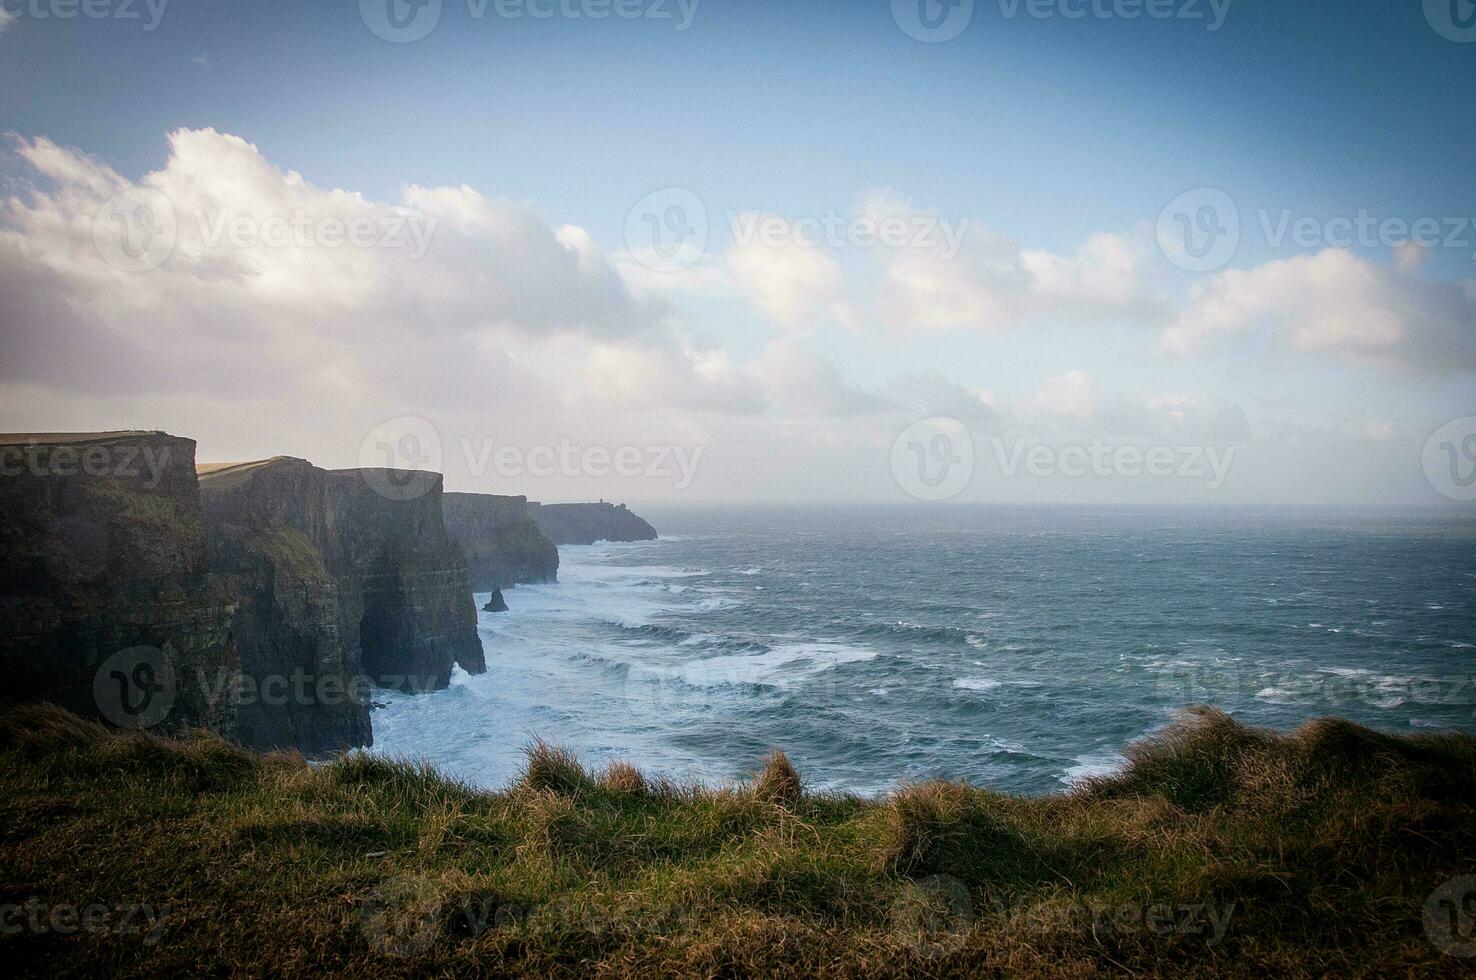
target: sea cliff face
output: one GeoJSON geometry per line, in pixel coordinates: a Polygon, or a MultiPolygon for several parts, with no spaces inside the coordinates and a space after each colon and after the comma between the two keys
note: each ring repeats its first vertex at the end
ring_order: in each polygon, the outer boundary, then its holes
{"type": "Polygon", "coordinates": [[[295,748],[315,753],[372,743],[368,692],[374,686],[420,691],[446,687],[454,664],[474,673],[485,669],[467,564],[444,528],[440,474],[374,470],[326,471],[297,458],[195,468],[195,442],[156,431],[0,436],[0,667],[6,672],[0,700],[49,701],[122,727],[163,730],[202,726],[257,748],[295,748]]]}
{"type": "Polygon", "coordinates": [[[332,530],[326,551],[327,563],[345,587],[345,619],[358,625],[356,641],[365,673],[379,685],[414,691],[446,687],[453,663],[474,674],[485,671],[484,655],[476,629],[476,613],[466,561],[445,530],[441,474],[428,472],[392,474],[388,471],[351,469],[327,472],[332,530]],[[383,487],[397,478],[411,480],[396,494],[384,494],[383,487]]]}
{"type": "Polygon", "coordinates": [[[384,495],[388,471],[326,471],[300,459],[281,458],[215,469],[202,475],[201,490],[212,561],[238,600],[234,629],[242,666],[241,741],[259,747],[287,746],[317,752],[372,743],[367,700],[369,685],[421,691],[446,687],[453,663],[475,673],[485,669],[466,565],[443,528],[439,474],[402,474],[395,493],[384,495]]]}
{"type": "Polygon", "coordinates": [[[597,541],[614,541],[619,542],[657,539],[657,532],[650,524],[632,512],[623,504],[617,505],[602,501],[597,503],[551,504],[529,503],[529,511],[537,526],[556,544],[591,544],[597,541]]]}
{"type": "Polygon", "coordinates": [[[127,727],[207,727],[231,737],[237,732],[234,696],[236,661],[230,632],[234,611],[230,593],[210,573],[194,464],[195,442],[157,431],[0,436],[0,615],[0,661],[5,672],[4,698],[18,700],[46,700],[127,727]]]}
{"type": "Polygon", "coordinates": [[[358,682],[363,673],[355,653],[345,641],[353,625],[343,621],[338,579],[329,571],[323,551],[330,530],[326,472],[300,459],[282,458],[201,474],[201,496],[213,566],[236,599],[237,609],[232,628],[244,679],[239,711],[239,741],[256,748],[296,748],[309,753],[372,744],[367,693],[358,682]]]}
{"type": "Polygon", "coordinates": [[[447,492],[443,496],[446,529],[451,538],[460,546],[469,566],[473,590],[487,592],[520,584],[556,581],[559,560],[557,547],[531,517],[526,496],[515,496],[447,492]]]}

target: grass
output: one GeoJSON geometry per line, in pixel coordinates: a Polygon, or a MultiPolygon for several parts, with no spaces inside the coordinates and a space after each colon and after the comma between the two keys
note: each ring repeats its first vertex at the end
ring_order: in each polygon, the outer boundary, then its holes
{"type": "Polygon", "coordinates": [[[529,747],[525,775],[505,792],[481,792],[421,765],[354,753],[315,767],[292,755],[256,755],[204,734],[180,740],[110,731],[45,705],[0,715],[0,952],[12,974],[142,975],[181,973],[590,976],[949,975],[1469,975],[1476,961],[1441,952],[1421,919],[1433,890],[1454,876],[1476,874],[1476,738],[1454,734],[1394,736],[1327,719],[1285,735],[1247,728],[1202,708],[1158,738],[1131,746],[1126,770],[1062,795],[1022,798],[946,781],[909,785],[880,800],[807,791],[790,761],[775,753],[751,781],[713,790],[649,778],[625,763],[592,773],[567,751],[541,743],[529,747]],[[75,910],[100,909],[82,929],[75,910]]]}

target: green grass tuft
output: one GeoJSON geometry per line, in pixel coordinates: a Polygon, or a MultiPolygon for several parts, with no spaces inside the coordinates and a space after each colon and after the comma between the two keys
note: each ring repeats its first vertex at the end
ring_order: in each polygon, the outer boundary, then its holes
{"type": "Polygon", "coordinates": [[[752,785],[753,794],[756,799],[778,806],[792,806],[800,800],[802,793],[800,776],[784,753],[776,750],[770,753],[752,785]]]}
{"type": "Polygon", "coordinates": [[[569,751],[535,742],[524,775],[505,792],[479,792],[423,763],[352,753],[315,767],[293,755],[255,755],[202,732],[175,739],[109,730],[50,706],[0,713],[0,907],[150,909],[145,929],[38,930],[25,924],[0,936],[11,974],[168,975],[172,974],[621,976],[1284,975],[1469,975],[1469,960],[1444,953],[1424,914],[1441,884],[1476,871],[1476,739],[1464,734],[1390,735],[1329,718],[1284,734],[1247,728],[1220,713],[1199,709],[1159,736],[1128,748],[1125,770],[1061,795],[1022,798],[950,781],[912,784],[877,799],[805,791],[794,767],[776,752],[751,782],[715,789],[651,779],[621,762],[592,775],[569,751]]]}
{"type": "Polygon", "coordinates": [[[540,740],[536,740],[523,750],[527,760],[522,785],[533,791],[545,791],[568,796],[587,795],[595,789],[595,782],[573,754],[564,747],[552,745],[540,740]]]}

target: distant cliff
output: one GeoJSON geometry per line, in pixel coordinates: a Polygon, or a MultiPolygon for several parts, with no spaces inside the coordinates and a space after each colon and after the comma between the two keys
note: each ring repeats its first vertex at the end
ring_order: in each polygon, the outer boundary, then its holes
{"type": "Polygon", "coordinates": [[[231,737],[236,733],[234,686],[236,663],[231,641],[232,597],[210,573],[194,464],[195,441],[155,431],[0,436],[0,662],[5,672],[0,697],[18,700],[48,700],[126,727],[208,727],[231,737]]]}
{"type": "Polygon", "coordinates": [[[556,544],[591,544],[601,540],[619,542],[657,539],[657,532],[650,524],[632,512],[623,504],[616,505],[602,501],[598,503],[557,504],[529,503],[529,512],[540,529],[556,544]]]}
{"type": "Polygon", "coordinates": [[[555,581],[559,562],[557,547],[532,519],[526,497],[449,492],[442,495],[446,527],[451,538],[460,545],[469,565],[473,590],[479,592],[497,590],[519,584],[555,581]]]}
{"type": "Polygon", "coordinates": [[[244,680],[239,710],[241,741],[253,746],[290,746],[313,752],[371,743],[367,684],[419,691],[446,687],[453,662],[474,673],[485,670],[466,565],[444,530],[439,474],[401,472],[397,493],[382,494],[388,471],[325,471],[303,460],[283,457],[254,463],[206,468],[201,477],[201,494],[213,564],[238,601],[234,630],[244,680]]]}

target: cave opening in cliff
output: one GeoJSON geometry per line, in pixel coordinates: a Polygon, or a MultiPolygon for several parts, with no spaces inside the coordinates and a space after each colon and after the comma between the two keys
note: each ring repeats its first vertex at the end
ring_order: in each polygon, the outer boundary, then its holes
{"type": "Polygon", "coordinates": [[[364,609],[359,625],[362,664],[365,675],[377,686],[410,691],[430,689],[434,678],[420,678],[406,669],[405,651],[413,645],[414,639],[407,598],[400,580],[396,577],[381,588],[366,592],[364,609]]]}

